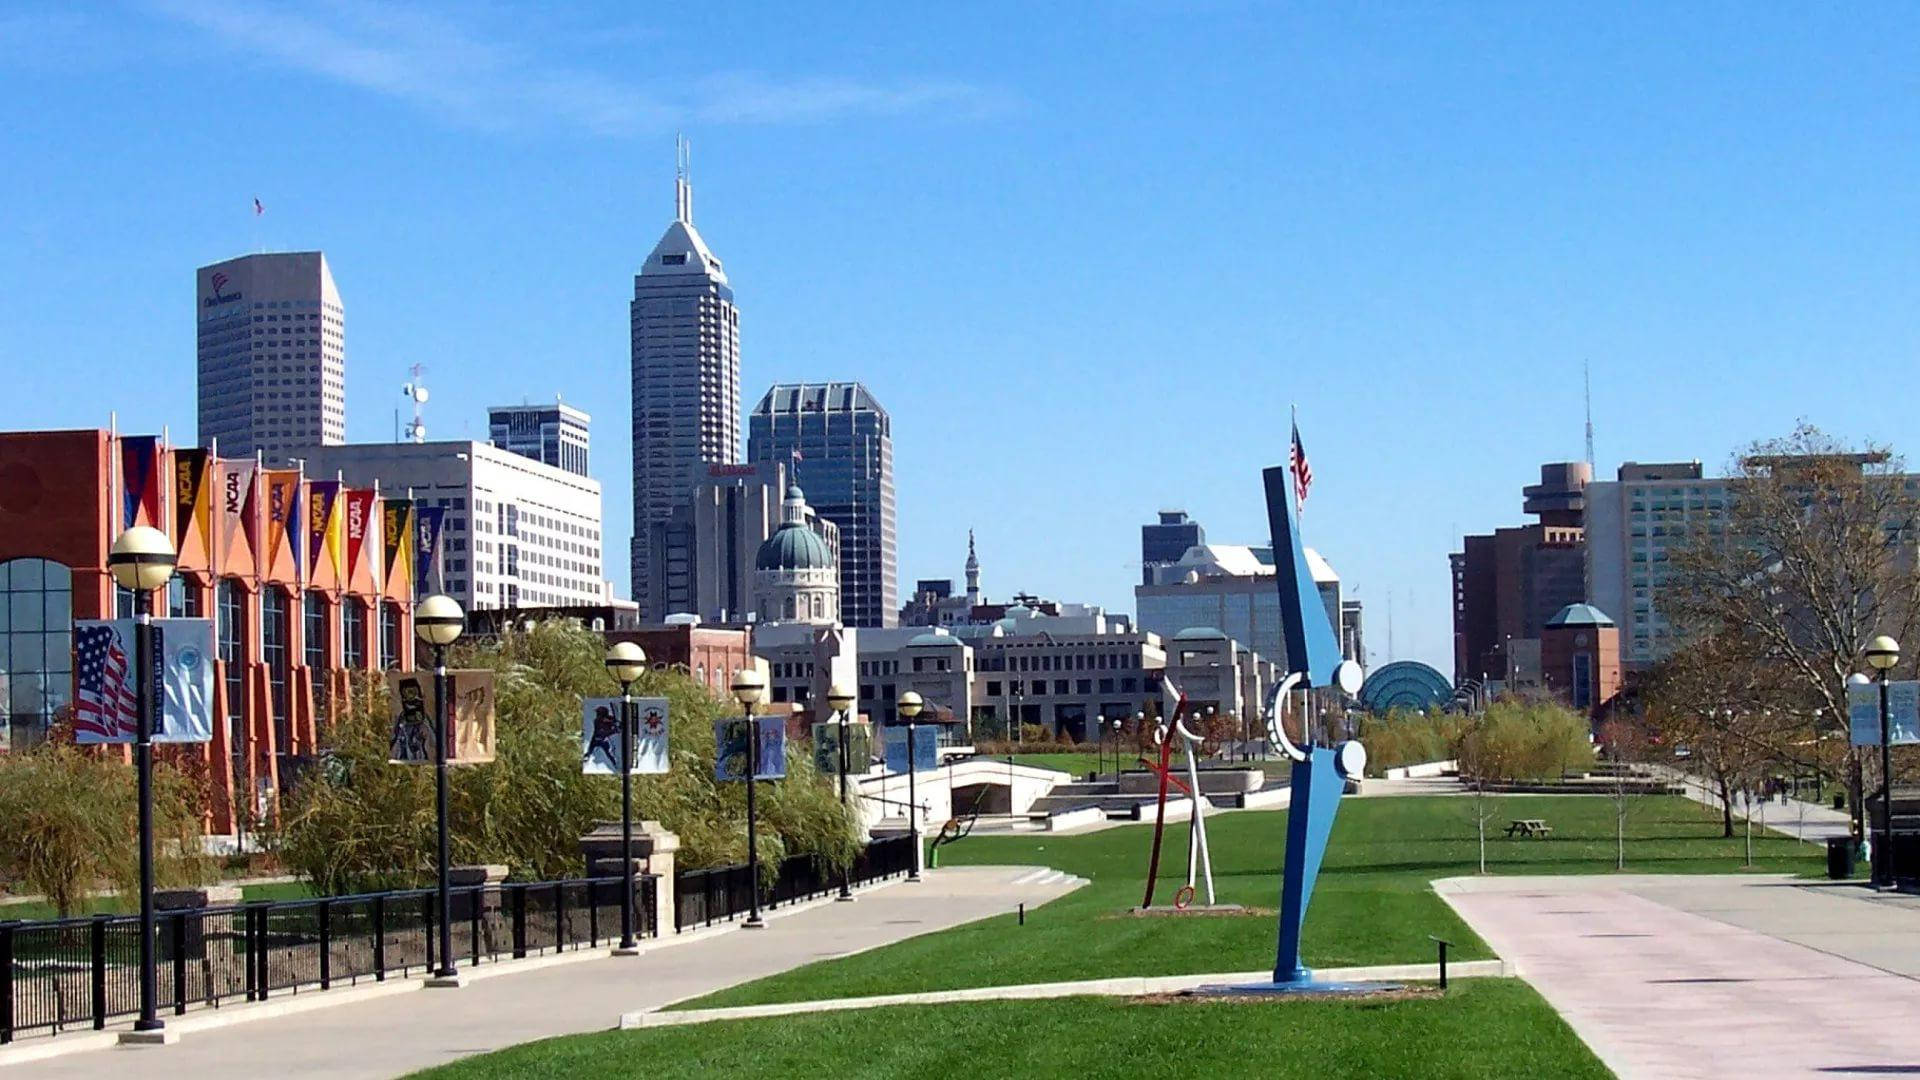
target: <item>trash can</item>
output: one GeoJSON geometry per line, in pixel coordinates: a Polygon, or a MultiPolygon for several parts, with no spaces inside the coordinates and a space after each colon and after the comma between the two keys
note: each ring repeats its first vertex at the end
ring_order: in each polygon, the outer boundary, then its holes
{"type": "Polygon", "coordinates": [[[1835,793],[1832,798],[1832,808],[1837,811],[1842,811],[1846,809],[1845,795],[1841,793],[1835,793]]]}
{"type": "Polygon", "coordinates": [[[1840,836],[1827,838],[1827,876],[1833,880],[1847,880],[1854,876],[1855,856],[1852,838],[1847,836],[1840,836]]]}

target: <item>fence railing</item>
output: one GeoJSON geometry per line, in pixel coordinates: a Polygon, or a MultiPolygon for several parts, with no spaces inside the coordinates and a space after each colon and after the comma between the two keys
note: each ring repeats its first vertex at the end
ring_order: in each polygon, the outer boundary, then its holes
{"type": "MultiPolygon", "coordinates": [[[[183,1014],[192,1004],[215,1008],[231,1000],[258,1001],[276,994],[308,992],[430,971],[436,966],[438,893],[429,889],[188,909],[159,913],[156,944],[158,1009],[183,1014]]],[[[87,918],[0,923],[0,1043],[11,1042],[17,1034],[85,1026],[95,1029],[139,1012],[139,918],[131,915],[100,915],[87,918]]],[[[459,886],[450,891],[450,930],[456,966],[599,946],[619,937],[622,880],[612,878],[459,886]]],[[[637,878],[636,930],[643,937],[658,936],[658,881],[650,875],[637,878]]]]}
{"type": "MultiPolygon", "coordinates": [[[[682,871],[675,875],[674,894],[675,933],[737,918],[750,910],[753,884],[747,864],[682,871]]],[[[810,855],[795,855],[782,860],[772,886],[762,886],[762,906],[768,909],[816,898],[838,889],[841,875],[810,855]]],[[[850,882],[855,885],[907,873],[913,862],[912,838],[904,835],[874,840],[864,847],[849,871],[850,882]]]]}

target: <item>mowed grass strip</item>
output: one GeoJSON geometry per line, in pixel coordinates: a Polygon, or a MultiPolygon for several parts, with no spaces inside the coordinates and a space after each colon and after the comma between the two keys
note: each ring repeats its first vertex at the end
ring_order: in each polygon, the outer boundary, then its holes
{"type": "MultiPolygon", "coordinates": [[[[1264,970],[1273,966],[1285,812],[1244,812],[1208,818],[1219,900],[1264,909],[1269,914],[1234,917],[1132,917],[1125,912],[1141,902],[1151,828],[1131,826],[1078,836],[974,836],[941,849],[942,864],[1045,865],[1091,879],[1091,885],[1029,912],[1023,927],[1012,912],[848,957],[821,961],[681,1004],[676,1008],[702,1008],[1134,975],[1146,976],[1264,970]]],[[[1455,960],[1491,958],[1491,952],[1431,889],[1431,880],[1478,872],[1471,799],[1459,797],[1344,799],[1306,924],[1303,952],[1309,965],[1321,967],[1432,961],[1431,934],[1453,941],[1455,960]]],[[[1614,870],[1614,805],[1604,797],[1512,796],[1497,800],[1498,819],[1489,824],[1488,870],[1506,874],[1608,873],[1614,870]],[[1503,828],[1514,818],[1545,818],[1555,830],[1548,839],[1507,839],[1503,828]]],[[[1722,839],[1715,814],[1682,797],[1648,797],[1634,799],[1627,849],[1629,872],[1734,872],[1743,869],[1743,838],[1722,839]]],[[[1823,852],[1784,836],[1755,832],[1756,869],[1811,874],[1823,866],[1823,852]]],[[[1169,905],[1186,874],[1186,825],[1168,826],[1155,905],[1169,905]]]]}
{"type": "Polygon", "coordinates": [[[1267,1077],[1328,1079],[1409,1076],[1428,1078],[1600,1078],[1612,1075],[1545,1002],[1517,978],[1457,981],[1446,994],[1401,1000],[1292,1000],[1281,1002],[1140,1002],[1092,997],[880,1008],[575,1036],[527,1044],[417,1074],[442,1080],[504,1080],[523,1077],[586,1076],[616,1078],[861,1076],[870,1078],[943,1076],[1117,1078],[1267,1077]]]}

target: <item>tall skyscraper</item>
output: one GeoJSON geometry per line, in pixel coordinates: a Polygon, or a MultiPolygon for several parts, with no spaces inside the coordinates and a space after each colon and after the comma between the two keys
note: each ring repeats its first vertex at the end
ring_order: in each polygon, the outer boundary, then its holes
{"type": "Polygon", "coordinates": [[[795,482],[805,489],[813,510],[840,527],[841,622],[852,627],[890,627],[899,619],[895,506],[889,416],[861,383],[778,384],[769,389],[749,418],[748,459],[753,462],[774,461],[793,463],[795,482]]]}
{"type": "Polygon", "coordinates": [[[642,620],[657,621],[670,614],[649,584],[658,580],[649,536],[654,526],[667,522],[713,465],[736,463],[739,443],[739,372],[738,317],[733,294],[722,266],[693,225],[686,148],[682,143],[676,171],[676,216],[635,277],[631,314],[633,540],[631,546],[632,591],[642,620]]]}
{"type": "Polygon", "coordinates": [[[259,451],[276,464],[297,448],[344,443],[344,312],[327,261],[320,251],[247,255],[200,268],[196,273],[198,443],[208,446],[217,438],[222,456],[244,458],[259,451]]]}
{"type": "Polygon", "coordinates": [[[494,445],[580,476],[589,476],[589,414],[557,401],[551,404],[489,407],[489,441],[494,445]]]}

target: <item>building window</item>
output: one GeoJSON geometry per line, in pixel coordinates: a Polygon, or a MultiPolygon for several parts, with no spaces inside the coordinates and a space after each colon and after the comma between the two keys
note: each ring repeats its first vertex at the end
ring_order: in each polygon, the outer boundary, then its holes
{"type": "Polygon", "coordinates": [[[327,683],[330,650],[327,632],[326,604],[325,595],[316,590],[306,592],[304,599],[303,626],[304,662],[308,670],[315,717],[326,716],[328,700],[327,683]]]}
{"type": "MultiPolygon", "coordinates": [[[[246,708],[244,636],[246,594],[233,579],[221,579],[216,586],[217,630],[217,646],[219,657],[223,664],[229,746],[236,764],[245,764],[249,744],[246,732],[246,708]]],[[[236,771],[244,774],[244,767],[236,771]]]]}
{"type": "Polygon", "coordinates": [[[72,685],[71,654],[71,570],[61,563],[35,558],[21,558],[0,563],[0,669],[9,676],[0,682],[0,748],[22,749],[43,740],[55,712],[68,704],[72,685]]]}
{"type": "Polygon", "coordinates": [[[400,620],[398,606],[388,603],[381,606],[381,634],[384,665],[389,668],[401,668],[406,667],[400,634],[400,620]]]}
{"type": "Polygon", "coordinates": [[[182,575],[177,574],[168,580],[168,617],[183,618],[194,618],[203,617],[201,590],[182,575]]]}
{"type": "Polygon", "coordinates": [[[261,644],[263,660],[267,668],[271,702],[274,715],[276,746],[279,753],[287,753],[291,743],[291,722],[288,691],[290,660],[289,651],[288,595],[278,588],[268,587],[262,593],[261,644]]]}
{"type": "Polygon", "coordinates": [[[367,668],[366,643],[366,605],[358,599],[348,598],[341,606],[343,666],[354,671],[362,671],[367,668]]]}
{"type": "Polygon", "coordinates": [[[1589,709],[1593,706],[1592,668],[1592,656],[1588,654],[1580,654],[1573,657],[1572,704],[1576,709],[1589,709]]]}

